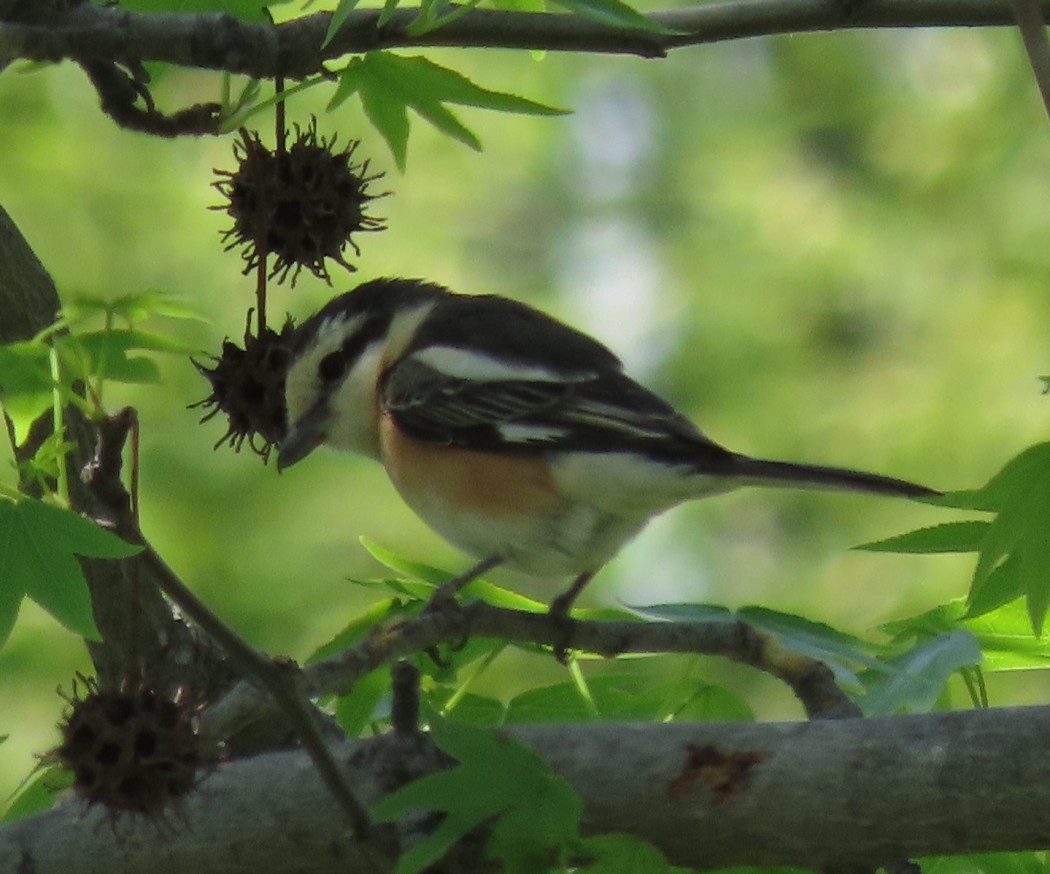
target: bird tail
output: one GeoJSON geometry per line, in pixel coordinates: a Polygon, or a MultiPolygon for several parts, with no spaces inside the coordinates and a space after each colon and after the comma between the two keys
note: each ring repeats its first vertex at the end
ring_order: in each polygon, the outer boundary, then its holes
{"type": "Polygon", "coordinates": [[[848,469],[826,466],[757,459],[737,454],[733,462],[734,474],[742,478],[746,483],[756,485],[778,485],[852,490],[874,494],[913,498],[932,497],[940,495],[938,491],[904,480],[848,469]]]}

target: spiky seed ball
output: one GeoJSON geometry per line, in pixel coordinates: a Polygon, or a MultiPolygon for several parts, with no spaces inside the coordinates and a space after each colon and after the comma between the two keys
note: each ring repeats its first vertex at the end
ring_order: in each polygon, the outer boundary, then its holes
{"type": "Polygon", "coordinates": [[[59,727],[63,742],[47,757],[57,761],[73,773],[75,792],[91,804],[102,804],[114,815],[130,812],[159,816],[173,803],[194,788],[203,769],[208,765],[196,732],[197,706],[180,693],[166,695],[144,681],[128,681],[117,690],[101,690],[94,680],[83,678],[86,688],[82,698],[74,685],[74,695],[69,697],[70,711],[59,727]]]}
{"type": "Polygon", "coordinates": [[[190,407],[212,407],[200,420],[205,423],[221,412],[227,414],[228,430],[215,444],[215,449],[226,443],[239,452],[246,438],[251,449],[267,461],[273,445],[284,435],[287,425],[284,390],[289,355],[287,346],[295,324],[289,319],[279,333],[267,328],[259,335],[246,334],[244,349],[227,339],[223,343],[221,355],[215,359],[215,367],[209,368],[195,361],[195,367],[211,382],[211,395],[190,407]]]}
{"type": "Polygon", "coordinates": [[[356,269],[342,257],[348,243],[359,257],[361,251],[352,237],[354,233],[386,229],[382,219],[365,214],[368,202],[382,196],[369,193],[368,186],[384,174],[368,174],[368,160],[355,164],[351,159],[360,141],[351,141],[345,149],[336,151],[336,136],[329,140],[317,135],[316,118],[304,129],[296,126],[296,138],[286,151],[269,151],[256,134],[242,129],[233,150],[239,166],[235,171],[215,170],[221,179],[213,184],[226,198],[228,203],[213,208],[226,210],[235,223],[222,235],[227,249],[244,246],[245,274],[256,268],[267,252],[276,258],[269,277],[283,281],[291,271],[293,285],[303,267],[330,284],[325,258],[329,258],[350,271],[356,269]]]}

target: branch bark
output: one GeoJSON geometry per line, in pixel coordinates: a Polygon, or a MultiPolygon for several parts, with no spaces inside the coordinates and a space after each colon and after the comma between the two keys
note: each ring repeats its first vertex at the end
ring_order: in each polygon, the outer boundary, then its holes
{"type": "MultiPolygon", "coordinates": [[[[31,18],[0,20],[0,56],[50,62],[65,59],[125,62],[162,61],[181,66],[223,70],[265,79],[280,75],[298,79],[322,72],[324,63],[345,54],[400,47],[484,47],[627,54],[658,58],[672,48],[763,35],[862,28],[1013,26],[1013,7],[1001,0],[862,0],[850,3],[827,0],[727,0],[653,13],[650,18],[678,33],[660,33],[606,26],[574,15],[474,10],[441,27],[416,36],[408,32],[417,10],[400,8],[384,26],[377,27],[379,10],[355,10],[330,44],[321,48],[331,18],[327,12],[306,16],[273,27],[213,14],[137,14],[111,6],[82,3],[31,18]]],[[[1038,0],[1044,16],[1050,13],[1050,0],[1038,0]]],[[[36,4],[21,4],[32,11],[36,4]]]]}
{"type": "MultiPolygon", "coordinates": [[[[458,645],[472,636],[571,649],[613,657],[627,653],[685,653],[715,655],[746,664],[777,677],[790,687],[811,719],[860,717],[861,710],[836,684],[834,674],[824,663],[790,650],[773,637],[742,622],[716,622],[566,621],[548,613],[535,613],[496,607],[479,601],[463,605],[452,603],[445,608],[377,631],[357,646],[304,667],[299,674],[300,691],[313,697],[348,693],[365,674],[411,655],[432,651],[442,644],[458,645]]],[[[275,701],[254,684],[243,682],[203,712],[201,734],[210,743],[220,743],[232,737],[255,736],[257,723],[270,724],[279,721],[275,701]]]]}
{"type": "MultiPolygon", "coordinates": [[[[654,843],[676,864],[707,868],[738,864],[777,864],[810,867],[874,865],[891,859],[935,854],[1013,850],[1050,845],[1050,759],[1036,740],[1050,735],[1050,707],[944,713],[881,719],[768,724],[602,724],[512,727],[504,731],[539,751],[584,799],[584,833],[629,832],[654,843]]],[[[163,830],[149,820],[123,820],[110,829],[101,810],[88,813],[73,803],[0,829],[0,870],[56,874],[183,874],[238,874],[265,870],[271,874],[348,874],[370,871],[304,753],[284,751],[222,766],[187,802],[183,816],[163,830]]],[[[369,805],[404,781],[446,766],[423,736],[386,736],[336,747],[350,780],[369,805]]],[[[468,855],[442,871],[483,872],[482,862],[468,855]]],[[[419,820],[397,826],[403,839],[418,838],[419,820]]]]}

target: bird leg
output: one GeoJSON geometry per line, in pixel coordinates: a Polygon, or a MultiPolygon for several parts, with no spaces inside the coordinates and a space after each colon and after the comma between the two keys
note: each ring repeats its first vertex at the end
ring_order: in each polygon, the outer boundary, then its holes
{"type": "Polygon", "coordinates": [[[595,572],[591,571],[579,575],[567,590],[553,600],[550,606],[548,615],[556,626],[558,638],[554,644],[554,653],[557,660],[563,665],[568,663],[568,648],[571,640],[574,624],[569,613],[575,601],[593,577],[595,572]]]}
{"type": "MultiPolygon", "coordinates": [[[[482,560],[461,574],[454,577],[435,589],[422,611],[421,615],[437,613],[446,610],[459,608],[454,599],[462,589],[502,562],[502,557],[494,555],[482,560]]],[[[439,667],[447,667],[448,663],[440,656],[436,646],[425,650],[439,667]]],[[[469,638],[468,630],[461,641],[452,647],[453,651],[458,651],[465,646],[469,638]]]]}
{"type": "Polygon", "coordinates": [[[579,575],[567,590],[553,600],[550,605],[549,614],[553,617],[564,619],[569,619],[569,611],[583,590],[595,575],[594,570],[579,575]]]}
{"type": "Polygon", "coordinates": [[[461,574],[454,577],[437,588],[430,597],[425,609],[429,611],[439,609],[443,606],[452,602],[461,590],[490,570],[502,563],[504,559],[500,556],[494,555],[482,560],[461,574]]]}

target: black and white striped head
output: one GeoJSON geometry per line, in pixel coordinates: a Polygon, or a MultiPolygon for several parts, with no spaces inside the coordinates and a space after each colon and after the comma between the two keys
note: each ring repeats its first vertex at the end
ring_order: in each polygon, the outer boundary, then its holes
{"type": "Polygon", "coordinates": [[[279,446],[278,468],[282,469],[296,463],[321,444],[374,457],[378,455],[376,388],[384,364],[398,357],[431,310],[451,293],[439,286],[415,280],[376,279],[332,300],[295,330],[284,390],[289,427],[279,446]]]}

